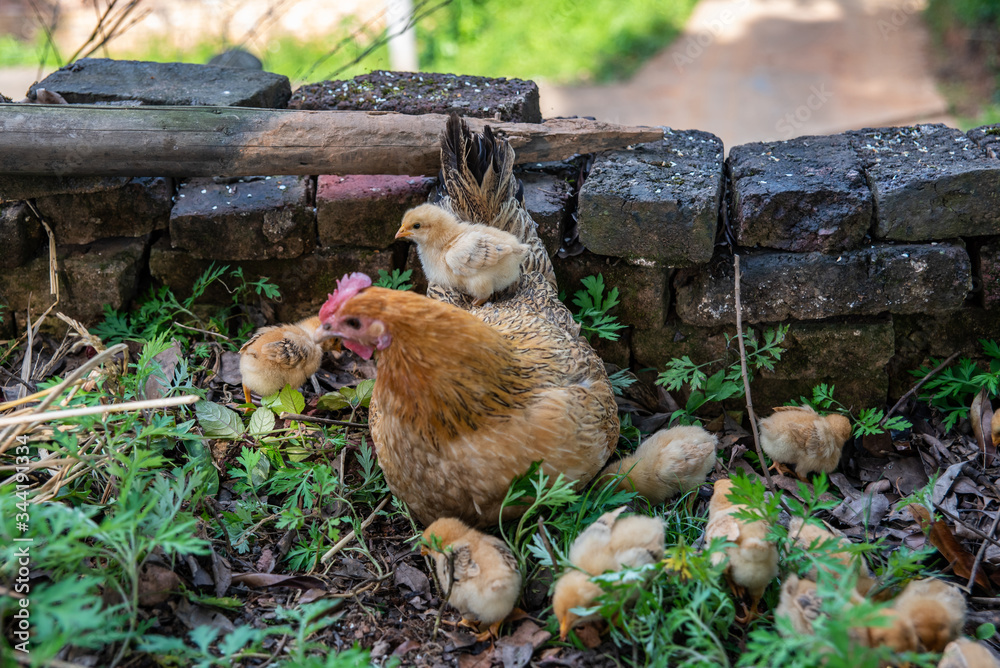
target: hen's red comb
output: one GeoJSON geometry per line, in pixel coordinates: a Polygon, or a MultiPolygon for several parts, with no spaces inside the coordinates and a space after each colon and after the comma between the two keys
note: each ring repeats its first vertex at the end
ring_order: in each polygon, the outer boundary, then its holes
{"type": "Polygon", "coordinates": [[[356,272],[345,276],[337,281],[337,287],[334,293],[328,295],[328,300],[321,308],[319,314],[320,320],[324,322],[338,311],[343,304],[364,289],[372,285],[372,279],[364,273],[356,272]]]}

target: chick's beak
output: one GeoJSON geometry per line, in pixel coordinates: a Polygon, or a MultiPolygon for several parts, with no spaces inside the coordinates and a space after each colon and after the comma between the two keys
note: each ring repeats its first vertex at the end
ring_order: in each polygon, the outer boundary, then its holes
{"type": "Polygon", "coordinates": [[[407,228],[400,227],[397,231],[394,238],[397,239],[407,238],[411,235],[411,231],[406,229],[407,228]]]}

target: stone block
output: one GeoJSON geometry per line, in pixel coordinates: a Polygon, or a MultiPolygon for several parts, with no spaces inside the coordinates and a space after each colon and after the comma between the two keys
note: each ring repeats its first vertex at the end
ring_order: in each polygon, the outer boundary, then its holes
{"type": "Polygon", "coordinates": [[[560,291],[566,293],[566,303],[572,311],[580,310],[572,302],[576,291],[584,289],[581,280],[585,277],[599,274],[603,276],[606,296],[612,288],[618,288],[620,304],[611,311],[624,324],[640,329],[661,328],[665,322],[670,298],[668,289],[670,270],[664,266],[648,260],[631,260],[597,255],[586,252],[573,257],[554,259],[554,267],[560,291]]]}
{"type": "Polygon", "coordinates": [[[930,319],[919,314],[893,316],[895,335],[895,354],[888,367],[890,378],[890,397],[897,398],[909,390],[922,377],[909,373],[923,365],[932,367],[953,353],[982,360],[983,352],[979,340],[998,340],[1000,329],[1000,308],[967,307],[930,319]]]}
{"type": "Polygon", "coordinates": [[[464,117],[492,118],[512,122],[540,123],[542,119],[539,103],[539,92],[536,83],[527,80],[449,74],[375,71],[349,80],[338,80],[304,85],[296,90],[288,104],[289,108],[308,110],[328,110],[391,111],[414,115],[430,113],[447,114],[455,112],[464,117]]]}
{"type": "MultiPolygon", "coordinates": [[[[139,238],[106,240],[82,246],[60,246],[57,250],[61,302],[58,310],[90,326],[103,320],[103,306],[107,305],[116,310],[126,307],[136,295],[140,271],[144,264],[147,240],[139,238]]],[[[52,298],[49,294],[49,259],[47,254],[42,254],[8,276],[9,280],[0,283],[0,301],[17,314],[19,326],[23,331],[25,313],[30,299],[33,318],[39,315],[51,304],[52,298]]]]}
{"type": "Polygon", "coordinates": [[[0,200],[9,200],[30,199],[61,194],[76,194],[93,193],[122,187],[130,181],[130,177],[115,177],[109,176],[97,177],[29,176],[5,175],[0,175],[0,200]]]}
{"type": "Polygon", "coordinates": [[[731,148],[727,163],[732,181],[732,223],[737,242],[742,246],[758,246],[796,252],[838,252],[859,247],[868,233],[872,222],[873,202],[860,161],[845,135],[803,137],[783,142],[747,144],[731,148]]]}
{"type": "Polygon", "coordinates": [[[562,235],[568,213],[567,204],[572,188],[566,180],[557,176],[540,172],[524,172],[518,175],[523,186],[524,206],[537,225],[537,232],[550,256],[555,257],[562,243],[562,235]]]}
{"type": "Polygon", "coordinates": [[[723,189],[723,145],[716,136],[700,131],[667,131],[663,141],[638,145],[633,149],[606,152],[598,156],[579,194],[578,224],[580,240],[590,251],[602,255],[650,259],[668,266],[682,267],[706,263],[711,257],[716,233],[720,200],[723,189]]]}
{"type": "MultiPolygon", "coordinates": [[[[766,252],[746,253],[741,256],[741,298],[745,322],[780,322],[788,319],[811,320],[844,315],[877,315],[888,312],[938,314],[960,308],[971,287],[971,263],[965,248],[950,244],[875,246],[838,255],[766,252]]],[[[677,313],[686,323],[703,326],[735,322],[733,296],[734,272],[731,256],[719,257],[706,267],[678,272],[674,280],[677,313]]]]}
{"type": "Polygon", "coordinates": [[[636,369],[650,368],[661,372],[669,360],[688,356],[696,365],[716,360],[724,360],[728,363],[739,359],[738,348],[728,349],[726,335],[735,336],[735,326],[725,327],[696,327],[672,318],[668,323],[660,327],[633,331],[631,339],[632,349],[636,369]]]}
{"type": "Polygon", "coordinates": [[[0,246],[3,250],[0,254],[0,270],[10,269],[22,265],[35,256],[46,235],[41,225],[24,202],[0,204],[0,246]]]}
{"type": "Polygon", "coordinates": [[[437,179],[419,176],[385,175],[325,175],[319,177],[316,197],[318,238],[320,247],[347,245],[384,249],[393,243],[395,234],[406,210],[425,202],[437,179]]]}
{"type": "Polygon", "coordinates": [[[995,124],[975,128],[967,132],[967,136],[971,139],[991,157],[996,159],[1000,157],[1000,124],[995,124]]]}
{"type": "Polygon", "coordinates": [[[988,309],[1000,309],[1000,240],[992,240],[979,248],[980,279],[983,290],[983,305],[988,309]]]}
{"type": "Polygon", "coordinates": [[[228,184],[218,183],[208,178],[196,178],[180,184],[169,222],[170,235],[174,246],[191,254],[193,258],[226,261],[297,258],[315,248],[316,230],[315,215],[312,203],[312,182],[309,177],[287,176],[259,177],[228,184]]]}
{"type": "Polygon", "coordinates": [[[40,212],[50,224],[59,244],[87,244],[102,239],[120,237],[140,237],[167,228],[172,204],[173,185],[171,179],[162,177],[135,177],[119,188],[98,190],[92,193],[55,195],[37,198],[36,204],[40,212]]]}
{"type": "MultiPolygon", "coordinates": [[[[319,308],[336,286],[336,281],[345,274],[358,271],[366,273],[374,279],[378,276],[378,269],[392,270],[392,253],[362,248],[338,247],[318,251],[293,259],[275,259],[244,261],[238,263],[248,281],[254,281],[265,276],[281,290],[281,301],[275,305],[276,317],[281,321],[291,321],[317,313],[319,308]]],[[[208,269],[213,260],[196,258],[184,251],[172,247],[169,237],[156,242],[150,251],[149,266],[153,279],[161,284],[170,286],[179,299],[189,296],[194,281],[208,269]]],[[[231,297],[222,286],[211,286],[202,301],[221,305],[231,303],[231,297]]]]}
{"type": "Polygon", "coordinates": [[[874,238],[901,241],[923,241],[1000,234],[1000,164],[961,131],[938,124],[909,127],[868,129],[853,133],[852,141],[862,161],[875,201],[876,222],[874,238]]]}
{"type": "Polygon", "coordinates": [[[38,87],[60,94],[70,104],[131,103],[151,105],[167,105],[232,106],[270,108],[285,108],[292,93],[288,77],[268,72],[245,70],[234,76],[233,69],[186,63],[163,63],[93,58],[83,58],[54,72],[42,81],[32,85],[28,92],[29,99],[34,100],[38,87]]]}

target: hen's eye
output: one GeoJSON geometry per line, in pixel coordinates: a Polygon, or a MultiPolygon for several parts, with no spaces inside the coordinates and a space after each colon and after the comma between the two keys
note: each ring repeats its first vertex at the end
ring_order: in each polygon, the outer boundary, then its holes
{"type": "Polygon", "coordinates": [[[419,223],[417,223],[413,225],[413,229],[419,229],[421,226],[421,224],[419,223]]]}
{"type": "Polygon", "coordinates": [[[346,320],[345,323],[349,328],[355,329],[359,328],[361,324],[359,319],[355,317],[351,317],[346,320]]]}

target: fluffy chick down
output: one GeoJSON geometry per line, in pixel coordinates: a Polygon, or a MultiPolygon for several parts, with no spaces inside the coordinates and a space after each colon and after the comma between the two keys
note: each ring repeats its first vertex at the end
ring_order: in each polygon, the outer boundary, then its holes
{"type": "Polygon", "coordinates": [[[593,575],[656,563],[663,558],[665,534],[663,523],[660,519],[638,515],[620,517],[624,506],[603,515],[580,534],[570,548],[568,557],[573,568],[566,571],[556,582],[553,597],[553,611],[559,621],[561,637],[565,638],[570,628],[589,620],[594,617],[581,618],[569,611],[574,608],[589,607],[602,592],[601,587],[588,579],[593,575]]]}
{"type": "Polygon", "coordinates": [[[796,473],[801,477],[813,472],[833,472],[838,465],[843,447],[851,433],[850,421],[844,415],[836,414],[821,416],[809,407],[780,406],[775,408],[775,414],[760,421],[760,441],[762,449],[776,462],[784,464],[794,464],[796,473]]]}
{"type": "Polygon", "coordinates": [[[471,528],[458,519],[441,517],[423,531],[424,540],[430,543],[432,535],[439,538],[442,548],[449,548],[454,556],[453,569],[449,569],[449,557],[447,552],[431,552],[426,546],[423,551],[432,555],[441,587],[446,592],[450,589],[448,602],[466,618],[488,626],[502,622],[512,611],[520,594],[522,579],[514,555],[502,540],[471,528]]]}
{"type": "Polygon", "coordinates": [[[493,294],[510,286],[520,278],[522,262],[530,249],[512,234],[489,225],[461,221],[452,213],[432,204],[423,204],[406,212],[395,238],[411,239],[416,245],[424,272],[430,282],[449,288],[455,288],[471,296],[480,304],[485,303],[493,294]]]}
{"type": "Polygon", "coordinates": [[[633,454],[609,463],[601,473],[598,478],[625,475],[619,482],[617,488],[621,490],[634,491],[656,505],[679,493],[683,493],[695,488],[703,482],[715,466],[718,438],[699,426],[678,426],[656,432],[643,441],[633,454]]]}
{"type": "Polygon", "coordinates": [[[715,482],[713,495],[710,501],[708,523],[705,530],[705,542],[707,546],[714,539],[720,538],[736,544],[725,549],[725,553],[717,552],[712,556],[716,564],[728,555],[729,563],[726,571],[733,584],[746,589],[752,600],[751,614],[771,581],[778,575],[778,553],[776,544],[766,539],[771,526],[763,520],[749,521],[736,518],[733,514],[747,507],[741,504],[736,504],[727,498],[733,487],[731,479],[721,479],[715,482]]]}
{"type": "Polygon", "coordinates": [[[293,324],[285,324],[260,328],[240,349],[240,369],[244,388],[263,396],[272,394],[282,389],[287,384],[294,388],[300,387],[320,368],[324,347],[314,342],[312,336],[313,332],[319,325],[319,318],[314,316],[293,324]]]}
{"type": "Polygon", "coordinates": [[[1000,668],[1000,662],[993,653],[982,642],[976,642],[966,638],[960,638],[947,645],[937,668],[1000,668]]]}
{"type": "Polygon", "coordinates": [[[908,620],[915,630],[921,646],[927,651],[942,652],[947,644],[960,636],[966,615],[966,603],[963,595],[957,588],[941,580],[929,578],[911,581],[891,606],[900,616],[908,620]]]}

